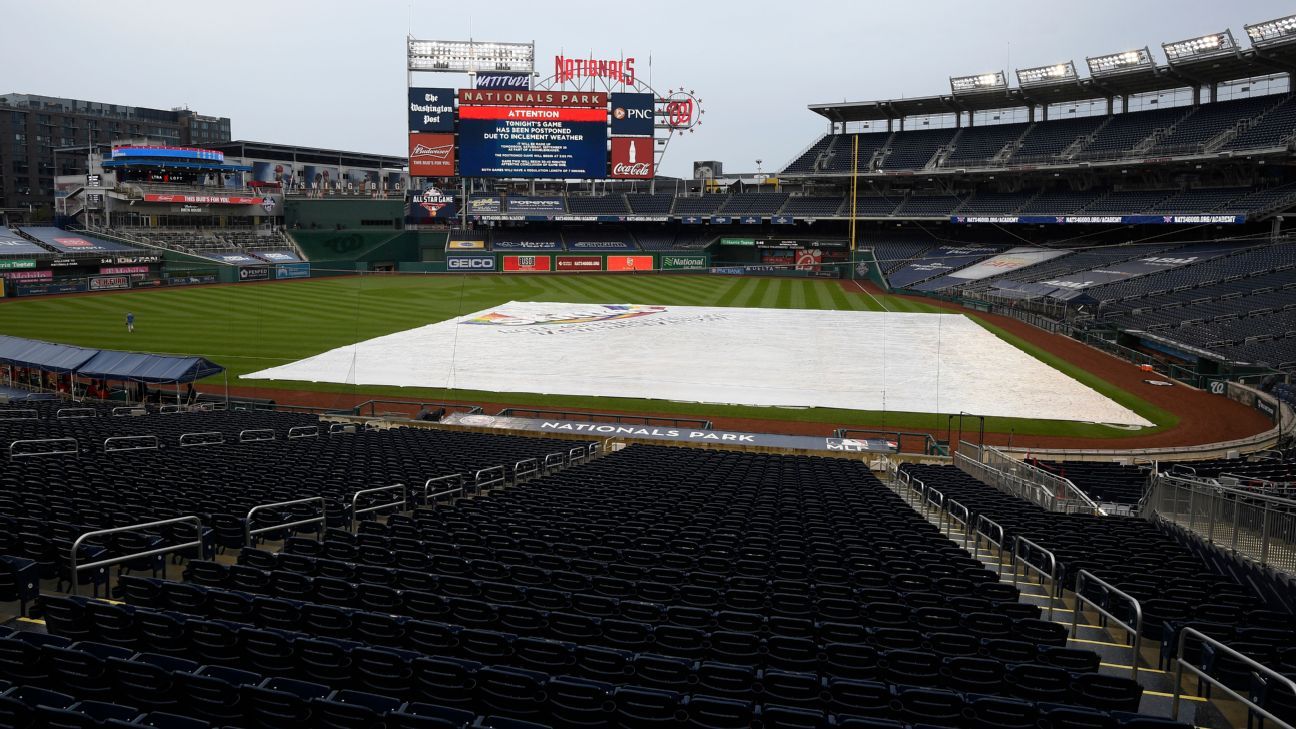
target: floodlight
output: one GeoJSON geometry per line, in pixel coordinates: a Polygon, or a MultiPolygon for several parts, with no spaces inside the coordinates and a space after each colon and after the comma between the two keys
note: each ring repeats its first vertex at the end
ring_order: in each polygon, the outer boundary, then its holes
{"type": "Polygon", "coordinates": [[[1098,77],[1106,75],[1117,74],[1150,69],[1155,66],[1149,48],[1145,48],[1092,57],[1086,59],[1091,75],[1098,77]]]}
{"type": "Polygon", "coordinates": [[[1251,40],[1253,46],[1262,47],[1290,42],[1296,38],[1296,14],[1285,17],[1245,26],[1246,31],[1251,40]]]}
{"type": "Polygon", "coordinates": [[[1227,30],[1177,42],[1161,44],[1169,63],[1173,64],[1180,62],[1236,53],[1237,45],[1230,30],[1227,30]]]}
{"type": "Polygon", "coordinates": [[[1059,64],[1016,70],[1019,86],[1026,87],[1068,82],[1078,80],[1078,75],[1073,61],[1067,61],[1059,64]]]}
{"type": "Polygon", "coordinates": [[[410,38],[407,42],[408,70],[415,71],[471,73],[486,71],[534,72],[534,43],[507,43],[495,42],[418,40],[410,38]]]}
{"type": "Polygon", "coordinates": [[[1007,87],[1006,75],[1002,71],[959,77],[950,77],[951,90],[955,94],[980,93],[998,91],[1005,91],[1007,87]]]}

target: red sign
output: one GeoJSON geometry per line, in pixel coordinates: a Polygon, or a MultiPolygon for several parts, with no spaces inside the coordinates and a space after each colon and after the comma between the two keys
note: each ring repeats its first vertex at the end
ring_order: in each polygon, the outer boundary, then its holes
{"type": "Polygon", "coordinates": [[[261,197],[243,197],[171,194],[144,194],[144,202],[208,204],[253,205],[261,204],[265,199],[261,197]]]}
{"type": "Polygon", "coordinates": [[[601,271],[603,268],[603,260],[601,256],[557,256],[556,261],[556,269],[559,271],[601,271]]]}
{"type": "Polygon", "coordinates": [[[654,175],[654,139],[647,137],[613,137],[611,141],[611,155],[609,163],[609,177],[621,179],[651,179],[654,175]]]}
{"type": "Polygon", "coordinates": [[[454,134],[412,133],[409,136],[409,169],[411,177],[452,177],[455,173],[454,134]]]}
{"type": "Polygon", "coordinates": [[[7,279],[14,280],[52,280],[54,273],[52,270],[19,270],[17,271],[6,271],[0,272],[0,276],[7,279]]]}
{"type": "Polygon", "coordinates": [[[555,57],[555,69],[554,80],[559,83],[569,82],[582,78],[594,78],[607,79],[619,84],[630,85],[635,84],[635,58],[628,58],[611,60],[570,58],[559,55],[555,57]]]}
{"type": "Polygon", "coordinates": [[[67,248],[97,248],[98,246],[84,239],[76,238],[57,237],[53,240],[60,245],[67,248]]]}
{"type": "Polygon", "coordinates": [[[540,121],[605,122],[608,117],[604,109],[594,109],[563,107],[553,108],[529,108],[498,106],[460,107],[460,119],[469,119],[540,121]]]}
{"type": "Polygon", "coordinates": [[[482,89],[460,89],[459,94],[460,107],[469,106],[505,106],[526,107],[549,106],[606,109],[608,97],[606,92],[498,90],[482,89]]]}
{"type": "Polygon", "coordinates": [[[799,249],[796,254],[796,270],[818,272],[821,270],[822,257],[822,250],[817,249],[799,249]]]}
{"type": "Polygon", "coordinates": [[[619,255],[617,256],[608,256],[606,260],[606,266],[608,271],[651,271],[654,267],[654,260],[652,255],[619,255]]]}
{"type": "Polygon", "coordinates": [[[546,272],[551,270],[551,255],[509,255],[504,257],[503,264],[503,270],[507,272],[546,272]]]}

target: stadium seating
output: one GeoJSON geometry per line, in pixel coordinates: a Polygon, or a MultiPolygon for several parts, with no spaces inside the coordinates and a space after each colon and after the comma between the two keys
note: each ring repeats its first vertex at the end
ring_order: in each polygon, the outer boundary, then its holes
{"type": "Polygon", "coordinates": [[[568,210],[573,214],[582,215],[623,215],[631,212],[623,195],[577,196],[568,196],[567,203],[568,210]]]}
{"type": "Polygon", "coordinates": [[[876,154],[885,147],[892,136],[890,132],[867,132],[869,133],[838,135],[833,136],[831,145],[826,153],[826,161],[821,170],[827,173],[850,173],[857,163],[860,172],[865,172],[871,169],[871,161],[876,154]],[[856,150],[856,139],[858,139],[858,150],[856,150]]]}
{"type": "Polygon", "coordinates": [[[1296,129],[1296,98],[1290,95],[1283,97],[1254,123],[1236,135],[1221,148],[1227,150],[1252,149],[1281,146],[1291,139],[1296,129]]]}
{"type": "Polygon", "coordinates": [[[1261,96],[1243,99],[1204,104],[1197,107],[1185,118],[1176,123],[1172,133],[1162,138],[1150,151],[1154,154],[1171,154],[1200,153],[1208,150],[1210,145],[1227,132],[1242,127],[1275,104],[1274,98],[1261,96]]]}
{"type": "Polygon", "coordinates": [[[942,167],[958,167],[962,163],[986,163],[1002,153],[1010,145],[1022,137],[1031,125],[1023,123],[991,124],[963,128],[953,140],[954,149],[942,162],[942,167]]]}
{"type": "Polygon", "coordinates": [[[1122,156],[1149,148],[1148,141],[1160,138],[1181,119],[1187,115],[1190,110],[1180,107],[1115,114],[1108,118],[1107,122],[1095,131],[1090,140],[1074,158],[1083,160],[1102,159],[1122,156]]]}
{"type": "Polygon", "coordinates": [[[669,194],[626,194],[625,198],[631,213],[645,215],[665,215],[671,212],[675,197],[669,194]]]}
{"type": "Polygon", "coordinates": [[[706,194],[699,196],[681,196],[676,198],[673,209],[674,215],[714,215],[726,201],[728,196],[717,194],[706,194]]]}
{"type": "Polygon", "coordinates": [[[958,130],[951,129],[928,129],[902,132],[894,135],[887,147],[887,152],[882,159],[879,170],[922,169],[928,165],[939,150],[949,144],[958,130]]]}
{"type": "Polygon", "coordinates": [[[1105,121],[1106,117],[1100,116],[1068,118],[1038,122],[1034,124],[1016,151],[1010,155],[1009,164],[1026,164],[1056,161],[1058,157],[1082,139],[1087,139],[1105,121]]]}
{"type": "Polygon", "coordinates": [[[738,216],[743,215],[770,215],[778,213],[788,199],[788,193],[738,193],[731,195],[719,209],[722,214],[738,216]]]}

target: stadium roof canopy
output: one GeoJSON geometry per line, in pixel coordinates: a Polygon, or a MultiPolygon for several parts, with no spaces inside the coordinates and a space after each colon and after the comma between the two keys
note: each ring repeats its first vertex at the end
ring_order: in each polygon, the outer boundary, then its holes
{"type": "MultiPolygon", "coordinates": [[[[933,96],[890,100],[813,104],[807,108],[834,122],[878,121],[908,117],[986,111],[1064,103],[1073,103],[1194,87],[1208,87],[1221,83],[1286,73],[1296,73],[1296,31],[1296,16],[1246,27],[1254,43],[1251,48],[1245,49],[1224,45],[1221,50],[1179,53],[1174,47],[1191,44],[1199,39],[1164,45],[1169,62],[1160,65],[1150,62],[1150,52],[1145,55],[1149,62],[1108,69],[1084,78],[1073,77],[1016,87],[933,96]],[[1262,27],[1271,25],[1282,28],[1267,38],[1262,27]]],[[[1231,32],[1225,31],[1202,39],[1225,38],[1228,45],[1233,43],[1231,32]]],[[[1112,56],[1138,56],[1139,50],[1112,56]]],[[[1103,57],[1089,59],[1091,69],[1103,57]]]]}
{"type": "Polygon", "coordinates": [[[68,373],[104,379],[156,383],[187,383],[223,372],[225,368],[201,357],[169,356],[120,351],[92,349],[4,335],[0,335],[0,363],[60,373],[68,373]]]}

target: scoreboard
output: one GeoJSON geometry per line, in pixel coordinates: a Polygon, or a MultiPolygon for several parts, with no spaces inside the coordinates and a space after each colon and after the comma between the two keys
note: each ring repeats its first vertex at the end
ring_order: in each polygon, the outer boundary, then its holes
{"type": "Polygon", "coordinates": [[[608,130],[607,93],[601,92],[463,89],[459,94],[459,175],[465,177],[574,178],[586,179],[607,177],[608,169],[608,130]]]}

